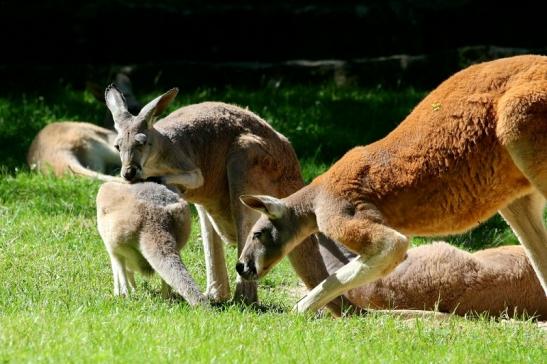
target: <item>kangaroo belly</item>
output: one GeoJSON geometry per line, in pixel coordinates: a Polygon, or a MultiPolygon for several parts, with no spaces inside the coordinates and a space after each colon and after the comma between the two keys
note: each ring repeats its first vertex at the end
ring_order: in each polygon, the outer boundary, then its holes
{"type": "Polygon", "coordinates": [[[408,235],[421,235],[426,236],[445,235],[463,232],[483,222],[513,200],[530,192],[532,188],[528,181],[517,168],[504,148],[500,146],[487,152],[480,151],[456,163],[444,172],[423,177],[410,186],[399,189],[394,189],[378,201],[378,207],[386,219],[389,225],[408,235]]]}

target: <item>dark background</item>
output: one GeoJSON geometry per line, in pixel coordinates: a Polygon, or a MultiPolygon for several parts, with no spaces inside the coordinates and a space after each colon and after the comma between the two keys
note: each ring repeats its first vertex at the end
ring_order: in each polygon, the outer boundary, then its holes
{"type": "MultiPolygon", "coordinates": [[[[137,98],[145,102],[174,85],[182,89],[176,102],[181,105],[209,100],[219,100],[250,107],[291,140],[305,168],[313,168],[303,173],[310,178],[335,161],[352,146],[369,143],[384,136],[397,125],[426,93],[451,74],[473,63],[523,53],[547,54],[547,2],[523,0],[511,2],[458,0],[453,1],[397,0],[375,1],[202,1],[148,0],[79,2],[58,0],[35,2],[21,1],[0,2],[0,172],[13,174],[25,168],[25,156],[32,139],[45,124],[59,120],[82,120],[99,123],[106,117],[106,108],[89,93],[89,82],[96,83],[100,94],[121,68],[130,75],[137,98]]],[[[460,239],[467,246],[497,245],[510,235],[505,224],[498,218],[460,239]]]]}
{"type": "Polygon", "coordinates": [[[408,0],[404,1],[202,1],[148,0],[79,2],[54,0],[39,2],[9,1],[0,4],[0,31],[2,46],[0,65],[0,90],[34,87],[45,87],[53,81],[60,79],[82,87],[87,79],[106,80],[112,74],[112,66],[132,65],[137,79],[144,87],[169,86],[174,83],[183,83],[189,87],[206,84],[260,84],[271,78],[282,78],[289,81],[305,82],[339,77],[364,85],[384,84],[397,87],[404,83],[430,88],[456,70],[476,61],[529,52],[546,54],[547,48],[547,15],[544,1],[519,1],[515,2],[459,0],[447,1],[408,0]],[[301,63],[289,60],[340,60],[344,62],[301,63]]]}

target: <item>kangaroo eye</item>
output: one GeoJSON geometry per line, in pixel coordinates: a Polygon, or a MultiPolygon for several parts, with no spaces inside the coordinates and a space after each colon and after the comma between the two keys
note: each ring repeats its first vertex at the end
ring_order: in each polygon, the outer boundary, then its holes
{"type": "Polygon", "coordinates": [[[253,239],[260,239],[260,238],[262,234],[262,232],[254,232],[253,235],[253,239]]]}
{"type": "Polygon", "coordinates": [[[120,148],[118,144],[115,144],[114,147],[119,153],[120,149],[120,148]]]}

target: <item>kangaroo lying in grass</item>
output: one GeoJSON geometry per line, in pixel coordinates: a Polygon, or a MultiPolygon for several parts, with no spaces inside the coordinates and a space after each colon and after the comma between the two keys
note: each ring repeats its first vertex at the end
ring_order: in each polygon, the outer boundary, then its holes
{"type": "MultiPolygon", "coordinates": [[[[120,152],[122,164],[121,175],[131,182],[158,176],[163,178],[164,183],[177,186],[186,201],[195,203],[199,214],[206,261],[207,277],[207,294],[214,302],[228,299],[230,294],[222,241],[237,244],[240,253],[251,227],[260,215],[244,207],[239,201],[239,196],[246,193],[266,193],[280,197],[286,196],[304,186],[296,154],[288,140],[258,116],[247,110],[235,106],[217,102],[207,102],[180,108],[157,122],[157,118],[178,93],[173,89],[151,101],[135,116],[129,112],[122,94],[113,86],[106,89],[105,97],[108,107],[112,113],[118,135],[116,145],[120,152]]],[[[302,244],[290,254],[291,263],[300,277],[308,287],[312,287],[328,276],[315,239],[303,239],[302,244]]],[[[257,300],[256,282],[244,282],[239,276],[234,298],[251,304],[257,300]]],[[[342,302],[340,297],[329,307],[339,315],[342,302]]]]}
{"type": "Polygon", "coordinates": [[[284,256],[297,246],[306,237],[319,231],[358,255],[307,294],[294,308],[298,312],[315,311],[340,294],[380,278],[392,271],[405,257],[409,235],[434,236],[460,233],[471,229],[499,211],[515,232],[526,251],[543,288],[547,292],[547,234],[543,221],[543,211],[547,194],[547,56],[518,56],[475,65],[455,74],[428,95],[395,130],[383,139],[372,144],[352,149],[322,175],[313,180],[310,185],[283,199],[267,196],[242,196],[243,203],[263,214],[251,230],[236,269],[241,276],[253,280],[264,275],[284,256]]]}
{"type": "Polygon", "coordinates": [[[114,281],[114,295],[127,296],[131,289],[135,289],[134,271],[149,276],[156,270],[162,279],[162,296],[169,297],[170,286],[191,305],[205,305],[207,301],[181,261],[179,252],[188,240],[191,228],[191,218],[188,205],[174,192],[162,185],[150,181],[131,185],[111,182],[101,185],[97,197],[97,217],[98,229],[110,256],[114,281]]]}
{"type": "MultiPolygon", "coordinates": [[[[30,168],[45,172],[50,170],[58,177],[70,172],[81,176],[98,179],[104,181],[121,181],[121,178],[105,175],[119,169],[121,165],[119,154],[113,147],[116,136],[115,132],[87,122],[74,122],[67,121],[48,124],[37,135],[30,146],[27,156],[27,162],[30,168]]],[[[130,81],[126,75],[119,73],[116,77],[116,84],[124,90],[124,94],[131,102],[132,110],[140,108],[132,92],[130,81]]],[[[105,123],[112,125],[114,121],[108,121],[108,117],[105,123]]]]}
{"type": "MultiPolygon", "coordinates": [[[[534,315],[541,320],[547,320],[547,301],[545,294],[524,250],[521,246],[505,246],[469,253],[451,246],[442,241],[408,250],[406,259],[387,276],[349,291],[348,298],[354,303],[364,308],[379,309],[389,309],[434,310],[462,315],[469,313],[486,313],[497,316],[507,314],[511,316],[525,314],[534,315]]],[[[350,260],[331,255],[329,250],[321,250],[330,273],[334,273],[350,260]]]]}
{"type": "Polygon", "coordinates": [[[120,181],[120,177],[109,176],[104,173],[116,169],[121,165],[118,152],[114,149],[113,144],[117,133],[93,124],[84,122],[57,122],[49,124],[40,131],[33,141],[27,155],[27,162],[31,169],[35,169],[44,172],[51,170],[58,177],[70,172],[76,175],[107,181],[120,181]]]}

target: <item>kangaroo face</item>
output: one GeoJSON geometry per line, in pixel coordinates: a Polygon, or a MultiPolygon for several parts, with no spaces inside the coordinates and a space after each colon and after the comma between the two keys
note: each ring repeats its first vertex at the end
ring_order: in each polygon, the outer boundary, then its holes
{"type": "Polygon", "coordinates": [[[119,151],[122,164],[121,170],[121,174],[123,178],[131,182],[148,177],[148,176],[143,175],[143,168],[149,156],[151,148],[151,141],[148,135],[149,133],[146,129],[142,128],[142,124],[135,123],[136,125],[132,124],[127,128],[118,131],[118,135],[115,141],[115,148],[119,151]]]}
{"type": "Polygon", "coordinates": [[[111,112],[114,120],[114,126],[118,133],[115,143],[115,147],[120,153],[120,158],[122,163],[121,176],[131,182],[137,181],[147,177],[144,166],[152,153],[154,129],[152,127],[158,116],[171,103],[178,91],[177,89],[172,89],[148,103],[142,109],[136,116],[132,115],[128,110],[124,96],[113,84],[106,89],[105,98],[107,106],[111,112]]]}
{"type": "Polygon", "coordinates": [[[238,262],[236,265],[236,270],[241,277],[248,280],[255,280],[264,276],[285,256],[295,247],[298,242],[296,235],[296,224],[291,217],[292,215],[289,209],[280,200],[267,196],[241,196],[241,201],[247,206],[259,211],[263,214],[252,228],[238,262]]]}

